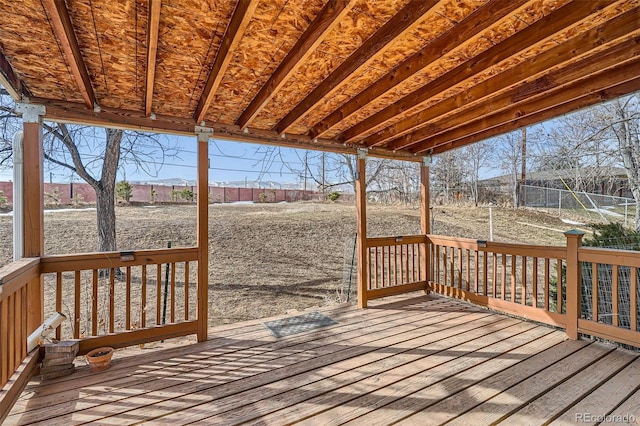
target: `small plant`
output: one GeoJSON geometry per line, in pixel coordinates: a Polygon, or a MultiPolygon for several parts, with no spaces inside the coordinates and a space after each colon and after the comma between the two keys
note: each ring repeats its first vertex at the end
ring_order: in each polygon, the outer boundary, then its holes
{"type": "Polygon", "coordinates": [[[52,192],[45,192],[44,194],[46,202],[46,204],[58,205],[60,204],[61,196],[60,192],[58,187],[55,187],[52,192]]]}
{"type": "Polygon", "coordinates": [[[341,194],[340,193],[336,191],[333,191],[329,193],[328,192],[327,197],[328,199],[333,202],[337,201],[340,198],[341,194]]]}
{"type": "Polygon", "coordinates": [[[265,193],[261,193],[260,192],[259,197],[261,203],[265,203],[267,199],[267,194],[265,193]]]}
{"type": "Polygon", "coordinates": [[[180,191],[178,190],[173,189],[170,194],[170,200],[173,202],[177,202],[180,195],[180,191]]]}
{"type": "Polygon", "coordinates": [[[150,203],[153,204],[156,202],[158,195],[158,194],[156,190],[152,188],[150,194],[150,203]]]}
{"type": "Polygon", "coordinates": [[[640,233],[632,229],[626,228],[622,225],[618,223],[609,223],[607,224],[591,224],[590,226],[594,232],[591,237],[586,237],[583,242],[584,246],[613,248],[640,251],[640,233]]]}
{"type": "Polygon", "coordinates": [[[3,207],[8,201],[8,199],[1,190],[0,193],[0,207],[3,207]]]}
{"type": "Polygon", "coordinates": [[[74,206],[78,206],[82,204],[84,200],[84,196],[81,194],[75,194],[71,199],[71,204],[74,206]]]}
{"type": "Polygon", "coordinates": [[[189,202],[193,202],[194,200],[194,195],[193,191],[189,188],[185,188],[180,191],[179,196],[182,199],[189,202]]]}
{"type": "Polygon", "coordinates": [[[129,203],[132,197],[133,187],[130,183],[125,180],[116,183],[116,194],[117,198],[122,199],[125,203],[129,203]]]}

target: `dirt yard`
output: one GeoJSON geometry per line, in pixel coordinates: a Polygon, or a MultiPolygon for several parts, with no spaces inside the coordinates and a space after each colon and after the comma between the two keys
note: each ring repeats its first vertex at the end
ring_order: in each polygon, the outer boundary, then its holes
{"type": "MultiPolygon", "coordinates": [[[[350,254],[356,227],[354,206],[350,204],[301,202],[286,204],[230,204],[210,206],[210,325],[278,315],[335,301],[342,282],[345,253],[350,254]]],[[[139,249],[164,248],[170,240],[175,248],[195,245],[196,206],[187,206],[117,207],[118,244],[121,249],[139,249]]],[[[545,212],[527,209],[493,209],[494,241],[563,246],[564,238],[560,231],[572,228],[561,221],[556,211],[545,212]]],[[[96,248],[95,210],[46,213],[45,218],[46,254],[60,254],[90,252],[96,248]]],[[[489,213],[487,208],[437,206],[433,208],[434,224],[433,233],[480,239],[489,239],[489,213]]],[[[419,233],[419,206],[385,206],[369,205],[368,210],[368,236],[409,235],[419,233]]],[[[12,256],[12,225],[10,216],[0,216],[0,266],[8,263],[12,256]]]]}

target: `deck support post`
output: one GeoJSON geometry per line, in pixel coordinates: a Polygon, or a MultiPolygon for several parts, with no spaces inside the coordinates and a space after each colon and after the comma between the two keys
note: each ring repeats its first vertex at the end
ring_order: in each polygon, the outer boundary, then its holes
{"type": "MultiPolygon", "coordinates": [[[[564,233],[567,239],[566,292],[566,333],[570,340],[578,340],[578,321],[580,314],[580,302],[581,282],[580,261],[579,263],[578,251],[582,244],[582,240],[584,232],[576,230],[571,230],[564,233]]],[[[561,274],[558,270],[557,291],[560,291],[562,283],[561,274]]]]}
{"type": "MultiPolygon", "coordinates": [[[[44,195],[43,172],[43,137],[42,118],[45,113],[45,107],[40,105],[18,103],[15,110],[22,115],[23,125],[23,241],[24,257],[42,257],[44,253],[44,195]]],[[[27,321],[27,328],[29,335],[44,322],[44,293],[43,278],[39,275],[30,282],[27,287],[27,304],[28,308],[27,321]]]]}
{"type": "Polygon", "coordinates": [[[358,296],[358,308],[367,308],[367,302],[368,262],[366,238],[367,240],[366,217],[366,150],[359,150],[357,157],[356,180],[356,201],[357,223],[357,251],[358,255],[357,272],[358,296]]]}
{"type": "MultiPolygon", "coordinates": [[[[425,238],[425,243],[420,245],[420,255],[422,260],[421,271],[421,280],[427,282],[430,280],[430,267],[431,267],[429,243],[426,239],[426,236],[431,233],[430,214],[430,176],[431,156],[424,158],[420,168],[420,185],[421,233],[425,238]]],[[[428,294],[430,291],[428,284],[424,291],[428,294]]]]}
{"type": "Polygon", "coordinates": [[[199,342],[206,341],[208,337],[208,278],[209,274],[208,265],[209,252],[208,227],[209,188],[208,175],[209,166],[208,147],[208,142],[213,133],[212,129],[197,127],[197,211],[197,236],[198,258],[197,278],[198,282],[197,289],[197,319],[198,323],[197,332],[197,338],[199,342]]]}

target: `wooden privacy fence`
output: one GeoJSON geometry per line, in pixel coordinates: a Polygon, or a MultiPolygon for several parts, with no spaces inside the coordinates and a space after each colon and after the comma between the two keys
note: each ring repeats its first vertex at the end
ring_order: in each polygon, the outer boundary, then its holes
{"type": "Polygon", "coordinates": [[[68,318],[55,332],[58,339],[81,339],[80,353],[85,353],[95,347],[104,346],[119,347],[196,333],[197,276],[197,248],[175,249],[51,256],[41,258],[41,271],[45,276],[45,317],[57,310],[68,318]]]}
{"type": "Polygon", "coordinates": [[[397,236],[399,237],[366,238],[368,266],[368,278],[366,299],[369,300],[396,294],[425,289],[427,288],[424,257],[426,242],[425,236],[397,236]]]}

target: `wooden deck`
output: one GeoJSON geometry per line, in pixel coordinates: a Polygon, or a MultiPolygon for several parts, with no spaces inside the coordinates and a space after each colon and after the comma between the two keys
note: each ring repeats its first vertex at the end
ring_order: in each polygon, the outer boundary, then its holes
{"type": "Polygon", "coordinates": [[[336,321],[336,325],[277,339],[257,320],[212,329],[208,343],[180,346],[127,357],[117,352],[110,370],[93,374],[83,367],[67,378],[29,385],[5,423],[63,425],[90,423],[122,425],[148,422],[154,424],[283,424],[299,422],[310,424],[443,424],[540,424],[553,420],[553,424],[596,423],[586,416],[620,415],[635,416],[635,422],[640,422],[640,360],[636,354],[599,343],[567,340],[562,331],[504,316],[447,298],[415,295],[375,301],[369,310],[361,310],[345,306],[322,309],[323,313],[336,321]]]}

